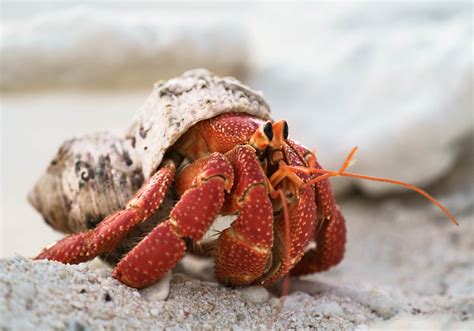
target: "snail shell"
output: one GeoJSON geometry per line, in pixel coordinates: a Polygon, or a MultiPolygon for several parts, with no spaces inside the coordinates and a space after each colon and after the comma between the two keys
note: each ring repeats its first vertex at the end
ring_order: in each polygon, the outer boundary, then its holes
{"type": "Polygon", "coordinates": [[[219,77],[204,69],[195,69],[186,72],[181,76],[165,81],[161,81],[156,83],[152,92],[140,110],[139,110],[126,133],[126,137],[130,140],[131,145],[137,152],[142,163],[144,178],[148,179],[158,168],[164,155],[183,134],[196,123],[227,112],[239,112],[257,116],[263,119],[270,119],[270,109],[261,92],[253,90],[236,79],[229,77],[219,77]]]}
{"type": "MultiPolygon", "coordinates": [[[[45,173],[40,178],[28,196],[29,201],[43,216],[46,222],[55,229],[67,233],[74,233],[93,228],[108,215],[124,208],[126,203],[140,187],[158,168],[164,155],[183,134],[197,122],[214,117],[225,112],[243,112],[265,119],[270,119],[270,108],[260,92],[254,91],[234,78],[228,77],[221,78],[204,69],[195,69],[169,80],[156,83],[152,92],[133,120],[123,139],[104,132],[79,137],[64,142],[45,173]]],[[[115,261],[161,220],[166,217],[176,198],[172,187],[159,211],[149,220],[138,226],[114,252],[108,255],[109,260],[115,261]]]]}
{"type": "Polygon", "coordinates": [[[39,179],[34,187],[28,195],[28,200],[43,216],[46,222],[55,229],[67,233],[74,233],[95,227],[103,218],[118,210],[122,209],[130,198],[140,187],[144,181],[141,164],[133,149],[128,148],[126,141],[108,133],[102,132],[71,139],[62,144],[57,154],[51,162],[46,171],[39,179]]]}

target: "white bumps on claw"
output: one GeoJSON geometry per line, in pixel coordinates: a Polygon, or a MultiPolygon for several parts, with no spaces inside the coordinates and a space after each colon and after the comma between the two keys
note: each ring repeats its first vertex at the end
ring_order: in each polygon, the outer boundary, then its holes
{"type": "Polygon", "coordinates": [[[150,302],[160,301],[164,301],[168,297],[170,289],[170,284],[172,277],[172,272],[168,271],[162,279],[158,282],[140,291],[141,295],[146,300],[150,302]]]}

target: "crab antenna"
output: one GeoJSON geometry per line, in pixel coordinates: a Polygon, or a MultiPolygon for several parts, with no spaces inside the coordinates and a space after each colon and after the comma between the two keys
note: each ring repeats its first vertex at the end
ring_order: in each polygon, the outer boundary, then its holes
{"type": "Polygon", "coordinates": [[[393,184],[405,187],[414,191],[422,195],[442,210],[455,225],[459,225],[455,218],[445,206],[444,206],[437,200],[425,191],[411,184],[400,181],[383,178],[364,175],[359,174],[355,173],[347,173],[343,172],[340,176],[350,177],[358,179],[362,179],[383,182],[393,184]]]}
{"type": "Polygon", "coordinates": [[[350,165],[350,163],[352,159],[356,152],[357,152],[358,148],[356,145],[355,148],[354,146],[344,162],[339,171],[339,173],[343,173],[350,165]]]}
{"type": "Polygon", "coordinates": [[[455,225],[459,225],[455,218],[448,209],[437,200],[425,191],[414,185],[401,181],[378,177],[346,172],[345,171],[350,164],[351,159],[357,150],[357,147],[354,147],[349,154],[338,172],[324,169],[287,166],[292,170],[306,173],[321,174],[322,175],[305,183],[305,185],[312,185],[327,178],[340,176],[374,181],[387,183],[402,186],[420,194],[437,206],[455,225]]]}

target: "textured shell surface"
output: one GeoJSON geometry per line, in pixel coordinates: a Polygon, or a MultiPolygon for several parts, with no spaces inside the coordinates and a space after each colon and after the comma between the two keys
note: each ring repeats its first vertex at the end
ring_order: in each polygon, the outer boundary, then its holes
{"type": "Polygon", "coordinates": [[[43,216],[46,222],[57,230],[68,233],[76,232],[95,227],[103,218],[112,213],[123,208],[130,197],[140,188],[144,181],[139,160],[133,149],[127,148],[125,140],[105,132],[101,132],[83,136],[65,141],[43,175],[39,179],[28,195],[28,200],[43,216]]]}
{"type": "Polygon", "coordinates": [[[205,120],[227,112],[239,112],[246,113],[265,119],[270,119],[270,109],[261,92],[254,91],[237,80],[230,77],[221,78],[204,69],[196,69],[185,72],[182,76],[156,83],[152,92],[143,106],[138,112],[126,133],[126,138],[130,141],[130,145],[137,151],[141,161],[145,180],[154,173],[160,164],[166,151],[191,127],[199,121],[205,120]]]}
{"type": "Polygon", "coordinates": [[[102,219],[116,211],[124,208],[127,202],[149,176],[153,174],[159,166],[166,151],[192,126],[198,122],[229,111],[247,113],[265,119],[270,119],[270,109],[261,93],[252,90],[233,78],[221,78],[203,69],[195,69],[169,80],[156,83],[151,94],[136,115],[124,138],[114,136],[106,132],[91,134],[71,139],[64,142],[45,172],[39,179],[29,194],[28,199],[35,209],[39,211],[47,223],[55,229],[67,233],[74,233],[95,227],[102,219]]]}

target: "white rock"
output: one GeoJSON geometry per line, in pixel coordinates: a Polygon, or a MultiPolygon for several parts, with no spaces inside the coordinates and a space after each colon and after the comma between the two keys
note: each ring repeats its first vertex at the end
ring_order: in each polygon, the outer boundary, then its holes
{"type": "MultiPolygon", "coordinates": [[[[154,11],[126,13],[110,16],[96,9],[83,8],[35,18],[26,22],[5,21],[3,32],[1,89],[12,90],[35,86],[110,84],[134,83],[148,87],[151,82],[199,65],[223,73],[238,71],[252,61],[254,70],[249,86],[263,90],[273,110],[273,117],[287,119],[290,125],[290,134],[311,148],[315,148],[323,165],[330,169],[337,169],[352,146],[357,145],[360,149],[353,171],[371,175],[400,179],[420,185],[431,183],[447,172],[460,153],[459,140],[474,130],[472,118],[473,64],[471,57],[472,29],[469,3],[374,4],[321,4],[314,6],[283,5],[271,9],[265,6],[253,8],[241,16],[233,12],[216,19],[188,16],[178,25],[179,17],[154,11]],[[280,33],[276,34],[269,26],[279,25],[280,33]],[[236,29],[228,29],[229,24],[236,29]]],[[[401,188],[390,185],[358,181],[356,185],[374,195],[401,188]]],[[[339,179],[334,181],[339,189],[348,189],[349,180],[339,179]]]]}
{"type": "Polygon", "coordinates": [[[428,317],[424,316],[412,316],[404,314],[391,319],[374,324],[370,328],[370,330],[379,330],[383,329],[388,330],[433,330],[438,331],[450,329],[451,330],[471,330],[474,326],[474,321],[467,321],[463,322],[459,321],[455,323],[449,323],[449,316],[440,314],[428,317]]]}
{"type": "Polygon", "coordinates": [[[102,272],[102,270],[110,270],[112,269],[111,266],[100,259],[99,258],[95,258],[86,265],[88,265],[88,269],[91,270],[98,272],[102,272]]]}
{"type": "Polygon", "coordinates": [[[100,268],[95,270],[98,276],[99,275],[101,277],[107,277],[111,275],[111,270],[107,268],[100,268]]]}
{"type": "Polygon", "coordinates": [[[141,294],[146,300],[151,302],[156,301],[162,301],[167,298],[169,294],[170,284],[172,277],[172,273],[170,270],[160,281],[156,283],[151,286],[141,290],[141,294]]]}
{"type": "Polygon", "coordinates": [[[2,54],[2,74],[0,80],[0,90],[18,90],[39,87],[64,87],[69,86],[89,88],[99,86],[137,86],[147,87],[159,78],[165,78],[194,67],[203,66],[226,75],[243,74],[248,66],[246,39],[238,28],[215,15],[204,20],[194,15],[189,15],[184,21],[182,13],[164,10],[156,11],[109,12],[98,8],[84,6],[35,16],[29,20],[5,20],[1,35],[3,41],[0,50],[2,54]]]}
{"type": "Polygon", "coordinates": [[[269,299],[269,304],[272,306],[277,306],[281,304],[281,299],[274,297],[273,297],[269,299]]]}
{"type": "Polygon", "coordinates": [[[141,298],[140,292],[136,291],[132,291],[132,295],[137,298],[141,298]]]}
{"type": "Polygon", "coordinates": [[[358,288],[346,286],[342,286],[338,287],[335,287],[330,291],[338,295],[350,298],[352,300],[360,303],[371,308],[374,311],[380,316],[384,318],[390,318],[394,316],[403,309],[404,304],[401,299],[395,294],[375,286],[371,287],[364,287],[362,286],[358,288]]]}
{"type": "Polygon", "coordinates": [[[355,331],[365,331],[369,330],[369,329],[368,325],[364,324],[360,324],[356,326],[355,331]]]}
{"type": "Polygon", "coordinates": [[[269,300],[270,295],[269,293],[264,287],[260,286],[248,286],[250,287],[239,288],[238,290],[242,296],[243,299],[248,302],[258,304],[263,303],[269,300]]]}
{"type": "Polygon", "coordinates": [[[59,270],[57,274],[60,279],[65,279],[63,278],[67,277],[68,274],[66,270],[59,270]]]}
{"type": "MultiPolygon", "coordinates": [[[[279,25],[279,34],[266,31],[271,17],[252,28],[255,35],[265,34],[266,39],[256,40],[255,53],[262,69],[250,85],[262,89],[272,108],[274,118],[286,118],[289,124],[290,135],[316,151],[322,164],[329,169],[338,169],[352,146],[359,146],[356,164],[349,170],[370,175],[388,177],[424,185],[437,179],[449,170],[459,153],[459,140],[474,129],[472,95],[474,89],[472,75],[473,70],[472,51],[472,16],[469,4],[438,3],[408,4],[395,2],[378,6],[372,3],[335,5],[329,4],[309,8],[304,6],[284,12],[285,7],[273,18],[279,25]]],[[[394,185],[357,181],[357,185],[367,192],[378,194],[397,189],[394,185]]],[[[333,181],[342,189],[348,187],[349,181],[341,178],[333,181]]]]}
{"type": "Polygon", "coordinates": [[[342,315],[343,311],[341,307],[338,303],[334,302],[325,302],[313,307],[312,311],[316,313],[319,313],[323,315],[329,316],[338,315],[342,315]]]}
{"type": "Polygon", "coordinates": [[[82,302],[78,301],[72,301],[71,304],[73,307],[80,309],[83,309],[84,308],[84,304],[82,302]]]}

